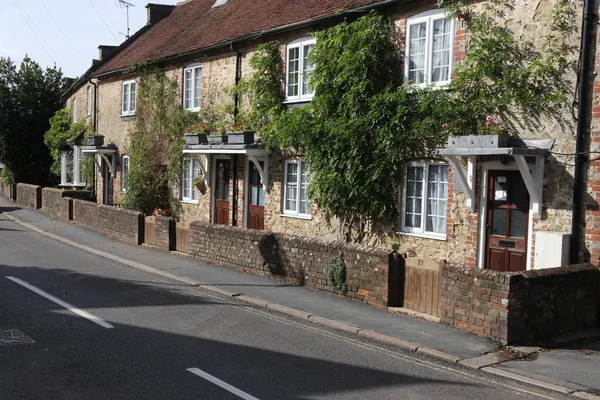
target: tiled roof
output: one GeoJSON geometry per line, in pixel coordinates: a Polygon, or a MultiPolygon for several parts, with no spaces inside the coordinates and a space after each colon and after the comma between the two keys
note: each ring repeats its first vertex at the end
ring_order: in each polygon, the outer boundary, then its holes
{"type": "Polygon", "coordinates": [[[212,8],[216,0],[191,0],[177,6],[170,15],[149,28],[133,42],[95,72],[96,75],[118,70],[137,63],[155,61],[185,53],[214,46],[268,30],[332,15],[340,11],[350,10],[379,3],[386,3],[388,0],[230,0],[224,5],[212,8]]]}

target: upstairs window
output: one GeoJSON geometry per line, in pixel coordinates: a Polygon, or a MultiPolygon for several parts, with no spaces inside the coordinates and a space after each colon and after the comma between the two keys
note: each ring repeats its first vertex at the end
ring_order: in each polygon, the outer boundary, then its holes
{"type": "Polygon", "coordinates": [[[290,43],[287,47],[286,74],[286,101],[292,102],[295,101],[308,101],[313,97],[314,91],[309,84],[310,74],[314,69],[314,65],[309,62],[309,54],[314,48],[316,41],[313,39],[304,39],[290,43]]]}
{"type": "Polygon", "coordinates": [[[191,66],[184,69],[184,93],[183,97],[184,109],[194,111],[200,110],[201,106],[201,94],[202,72],[202,67],[198,65],[191,66]]]}
{"type": "Polygon", "coordinates": [[[122,97],[122,115],[131,115],[135,114],[136,109],[137,89],[137,81],[133,80],[123,82],[122,97]]]}
{"type": "Polygon", "coordinates": [[[453,65],[454,20],[446,18],[445,10],[434,10],[417,15],[408,19],[406,29],[405,81],[421,86],[442,86],[450,83],[453,65]]]}
{"type": "Polygon", "coordinates": [[[92,95],[92,88],[90,85],[87,90],[87,116],[90,116],[92,113],[93,96],[92,95]]]}
{"type": "Polygon", "coordinates": [[[307,196],[307,189],[309,182],[309,173],[308,168],[305,162],[301,160],[287,160],[285,163],[284,200],[284,215],[302,217],[307,218],[311,218],[311,203],[307,196]]]}
{"type": "Polygon", "coordinates": [[[401,226],[403,232],[414,233],[443,239],[446,235],[446,223],[448,188],[448,166],[440,162],[428,162],[413,163],[407,167],[402,196],[403,202],[403,208],[401,226]]]}

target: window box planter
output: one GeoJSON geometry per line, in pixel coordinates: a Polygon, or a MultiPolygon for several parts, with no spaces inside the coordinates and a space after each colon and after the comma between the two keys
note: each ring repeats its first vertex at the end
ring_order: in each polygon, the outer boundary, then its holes
{"type": "Polygon", "coordinates": [[[219,144],[228,143],[228,136],[224,135],[209,135],[211,136],[207,136],[208,143],[211,144],[219,144]]]}
{"type": "Polygon", "coordinates": [[[87,146],[94,146],[96,147],[103,146],[104,142],[104,136],[100,135],[92,135],[94,136],[89,136],[86,138],[86,142],[87,146]]]}
{"type": "Polygon", "coordinates": [[[207,135],[205,134],[187,134],[185,135],[186,145],[196,145],[203,144],[207,143],[207,135]]]}
{"type": "Polygon", "coordinates": [[[228,143],[231,144],[247,144],[254,143],[254,140],[255,132],[251,131],[243,131],[239,132],[229,132],[228,135],[228,143]]]}

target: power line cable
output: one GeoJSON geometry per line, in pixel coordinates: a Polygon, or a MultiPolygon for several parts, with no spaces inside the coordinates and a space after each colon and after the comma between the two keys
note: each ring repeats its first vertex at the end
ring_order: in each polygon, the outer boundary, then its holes
{"type": "Polygon", "coordinates": [[[78,54],[82,61],[86,61],[85,57],[83,56],[70,40],[69,38],[62,29],[46,5],[43,0],[40,0],[40,1],[47,12],[49,16],[50,16],[54,23],[68,42],[75,51],[78,54]]]}
{"type": "Polygon", "coordinates": [[[64,64],[53,50],[49,43],[45,40],[44,36],[39,29],[35,24],[32,18],[30,17],[25,8],[21,3],[20,7],[22,10],[26,18],[30,21],[33,28],[39,35],[39,36],[46,47],[58,62],[60,65],[64,67],[64,64]]]}
{"type": "Polygon", "coordinates": [[[55,64],[57,64],[57,60],[59,61],[58,63],[62,65],[58,59],[58,57],[54,56],[54,57],[50,54],[51,50],[52,49],[46,48],[47,44],[45,45],[40,38],[36,32],[36,31],[32,25],[33,21],[30,22],[26,17],[25,15],[26,15],[15,0],[12,0],[15,6],[19,12],[40,45],[46,53],[50,60],[55,64]]]}
{"type": "Polygon", "coordinates": [[[118,45],[119,41],[112,31],[109,26],[100,13],[95,6],[91,0],[88,0],[88,1],[94,9],[97,14],[103,22],[106,27],[109,31],[117,43],[118,45]]]}

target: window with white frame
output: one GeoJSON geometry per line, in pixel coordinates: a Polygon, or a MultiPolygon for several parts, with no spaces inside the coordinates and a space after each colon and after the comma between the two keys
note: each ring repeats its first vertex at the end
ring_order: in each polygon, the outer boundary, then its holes
{"type": "Polygon", "coordinates": [[[202,71],[202,67],[199,65],[195,65],[184,68],[184,90],[183,99],[184,109],[195,111],[199,110],[201,107],[201,93],[202,71]]]}
{"type": "Polygon", "coordinates": [[[310,74],[314,69],[314,64],[309,62],[309,55],[317,42],[313,39],[303,39],[289,43],[287,47],[286,66],[286,101],[308,101],[313,97],[314,91],[309,84],[310,74]]]}
{"type": "Polygon", "coordinates": [[[66,186],[86,186],[84,159],[84,156],[79,146],[75,146],[73,149],[61,152],[61,185],[66,186]]]}
{"type": "Polygon", "coordinates": [[[188,158],[190,157],[184,159],[183,166],[183,171],[181,193],[181,197],[182,201],[192,202],[197,203],[199,198],[199,193],[197,187],[193,184],[193,180],[200,174],[200,163],[199,159],[195,158],[188,158]]]}
{"type": "Polygon", "coordinates": [[[92,93],[92,88],[90,85],[87,90],[87,116],[90,116],[92,113],[92,100],[93,102],[92,93]]]}
{"type": "Polygon", "coordinates": [[[133,80],[123,82],[122,87],[122,115],[131,115],[135,114],[136,109],[137,91],[137,81],[133,80]]]}
{"type": "Polygon", "coordinates": [[[284,188],[284,215],[307,217],[311,217],[311,203],[307,196],[307,189],[309,182],[309,171],[305,162],[301,160],[287,160],[285,163],[284,188]]]}
{"type": "Polygon", "coordinates": [[[72,122],[76,122],[77,118],[77,105],[75,97],[72,101],[72,105],[71,109],[72,113],[72,122]]]}
{"type": "Polygon", "coordinates": [[[414,233],[444,238],[446,234],[446,220],[448,189],[448,166],[440,162],[434,162],[428,163],[421,162],[410,164],[407,168],[403,188],[403,208],[401,226],[403,232],[414,233]]]}
{"type": "Polygon", "coordinates": [[[122,157],[121,174],[121,190],[126,193],[127,185],[127,180],[130,168],[130,156],[128,155],[123,155],[122,157]]]}
{"type": "Polygon", "coordinates": [[[407,19],[406,30],[405,81],[422,86],[430,85],[439,86],[449,84],[451,79],[453,64],[454,20],[446,17],[445,10],[432,10],[407,19]]]}

